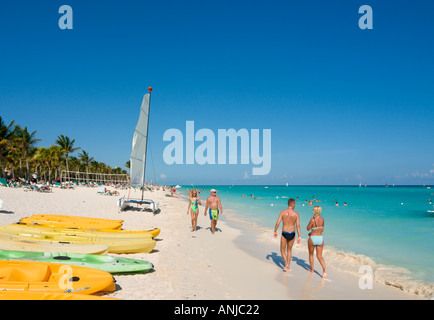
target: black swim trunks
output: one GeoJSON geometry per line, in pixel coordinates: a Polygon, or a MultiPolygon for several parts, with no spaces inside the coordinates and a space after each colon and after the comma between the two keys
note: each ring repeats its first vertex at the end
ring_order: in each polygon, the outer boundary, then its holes
{"type": "Polygon", "coordinates": [[[293,232],[287,232],[283,231],[282,234],[283,237],[288,241],[290,241],[294,239],[295,235],[295,231],[293,232]]]}

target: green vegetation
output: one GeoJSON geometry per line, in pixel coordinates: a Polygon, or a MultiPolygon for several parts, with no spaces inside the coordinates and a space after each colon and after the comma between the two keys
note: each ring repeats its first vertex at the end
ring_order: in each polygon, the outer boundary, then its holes
{"type": "Polygon", "coordinates": [[[18,178],[24,178],[29,181],[33,173],[36,173],[39,178],[48,181],[55,179],[60,175],[61,170],[86,172],[87,173],[126,174],[127,172],[118,167],[112,168],[104,163],[96,161],[84,150],[75,146],[75,140],[63,135],[59,135],[56,140],[56,144],[46,147],[36,147],[36,144],[42,140],[37,138],[37,131],[32,132],[26,127],[15,125],[15,121],[10,122],[8,125],[0,115],[0,156],[1,168],[0,177],[6,177],[6,171],[10,174],[13,179],[18,178]],[[77,157],[71,156],[74,152],[81,150],[77,157]]]}

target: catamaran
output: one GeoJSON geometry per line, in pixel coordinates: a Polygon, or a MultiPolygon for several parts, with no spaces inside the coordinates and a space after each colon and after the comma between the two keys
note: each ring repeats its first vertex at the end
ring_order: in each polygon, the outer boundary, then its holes
{"type": "Polygon", "coordinates": [[[154,212],[158,209],[159,203],[150,199],[144,199],[145,181],[146,158],[150,108],[150,104],[152,88],[148,88],[149,93],[144,95],[140,111],[139,119],[133,136],[132,145],[132,151],[130,157],[130,182],[131,186],[140,186],[142,193],[141,199],[132,199],[123,197],[118,200],[118,206],[121,212],[127,209],[132,205],[140,206],[143,205],[154,212]]]}

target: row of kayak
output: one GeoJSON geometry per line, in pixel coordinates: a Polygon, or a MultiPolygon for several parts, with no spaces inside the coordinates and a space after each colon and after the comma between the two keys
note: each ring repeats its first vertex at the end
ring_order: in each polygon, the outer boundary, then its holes
{"type": "Polygon", "coordinates": [[[155,246],[154,237],[158,236],[160,230],[156,229],[140,231],[130,231],[122,230],[122,220],[116,220],[60,215],[36,215],[27,218],[21,219],[19,223],[0,227],[0,300],[53,300],[100,299],[90,294],[101,291],[115,291],[113,274],[138,273],[146,273],[153,269],[152,263],[143,260],[107,255],[107,253],[136,253],[151,252],[155,246]]]}
{"type": "MultiPolygon", "coordinates": [[[[160,230],[156,229],[140,231],[129,231],[117,229],[107,229],[108,223],[102,224],[103,221],[98,225],[104,229],[97,229],[94,223],[87,223],[78,224],[80,217],[75,217],[70,221],[75,221],[75,223],[68,224],[67,216],[62,216],[62,224],[58,221],[52,224],[44,220],[37,220],[38,216],[23,219],[17,224],[0,226],[0,248],[10,250],[53,252],[67,252],[91,254],[124,253],[148,253],[152,251],[156,244],[154,238],[158,236],[160,230]],[[92,229],[84,229],[86,225],[92,229]]],[[[53,221],[56,215],[38,215],[42,218],[47,219],[51,217],[53,221]]],[[[86,221],[99,220],[110,220],[108,219],[82,218],[86,221]]],[[[119,224],[117,223],[112,225],[118,228],[119,224]]]]}

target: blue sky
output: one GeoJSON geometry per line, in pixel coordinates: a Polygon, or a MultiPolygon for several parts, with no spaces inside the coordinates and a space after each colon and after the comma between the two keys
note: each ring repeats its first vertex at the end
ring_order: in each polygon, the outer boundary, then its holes
{"type": "Polygon", "coordinates": [[[61,133],[76,140],[76,144],[96,159],[114,166],[122,166],[130,157],[132,135],[138,118],[140,104],[148,86],[153,86],[147,178],[159,183],[176,184],[356,184],[434,184],[433,112],[434,107],[434,23],[432,18],[434,3],[427,1],[209,1],[83,1],[82,0],[2,2],[0,6],[0,115],[8,122],[13,120],[37,133],[41,146],[50,146],[61,133]],[[272,129],[271,172],[264,176],[251,176],[252,165],[165,165],[162,152],[169,143],[162,140],[166,129],[176,128],[184,132],[187,120],[195,121],[195,129],[208,128],[217,133],[217,129],[272,129]],[[358,25],[360,5],[369,4],[373,10],[374,30],[361,30],[358,25]],[[73,30],[60,30],[58,8],[64,4],[70,5],[74,11],[73,30]]]}

